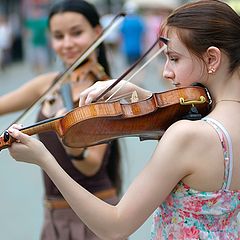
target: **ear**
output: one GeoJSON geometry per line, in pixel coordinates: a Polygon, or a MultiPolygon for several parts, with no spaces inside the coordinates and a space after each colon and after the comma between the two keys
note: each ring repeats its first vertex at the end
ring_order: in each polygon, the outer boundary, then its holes
{"type": "Polygon", "coordinates": [[[219,48],[212,46],[208,48],[206,52],[204,57],[208,70],[212,69],[214,72],[219,68],[221,61],[221,52],[219,48]]]}
{"type": "Polygon", "coordinates": [[[103,30],[101,26],[99,25],[98,25],[94,27],[94,29],[97,35],[101,34],[103,30]]]}

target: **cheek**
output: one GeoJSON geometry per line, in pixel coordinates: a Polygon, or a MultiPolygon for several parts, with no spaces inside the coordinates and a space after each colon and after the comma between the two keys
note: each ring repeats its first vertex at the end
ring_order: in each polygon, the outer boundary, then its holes
{"type": "Polygon", "coordinates": [[[53,39],[52,38],[51,43],[52,49],[57,53],[59,53],[61,49],[61,42],[53,39]]]}
{"type": "Polygon", "coordinates": [[[96,38],[94,35],[86,34],[83,35],[75,39],[75,43],[80,47],[85,47],[90,45],[96,38]]]}
{"type": "Polygon", "coordinates": [[[198,80],[200,76],[200,67],[196,67],[196,65],[194,65],[192,61],[186,61],[181,64],[181,68],[178,64],[179,67],[177,71],[177,80],[182,83],[188,85],[192,84],[194,82],[198,81],[198,80]]]}
{"type": "Polygon", "coordinates": [[[188,85],[190,85],[195,82],[199,82],[201,78],[201,72],[200,67],[198,68],[192,69],[188,69],[188,72],[186,72],[185,79],[186,77],[185,82],[188,85]]]}
{"type": "Polygon", "coordinates": [[[79,37],[79,41],[81,41],[81,42],[89,45],[95,41],[99,35],[100,34],[96,34],[98,33],[92,29],[91,29],[87,31],[79,37]]]}

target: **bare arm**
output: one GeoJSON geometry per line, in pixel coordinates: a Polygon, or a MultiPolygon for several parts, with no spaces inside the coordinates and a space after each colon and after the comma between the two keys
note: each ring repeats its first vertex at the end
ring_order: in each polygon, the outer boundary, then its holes
{"type": "Polygon", "coordinates": [[[21,110],[28,108],[31,104],[39,98],[50,85],[52,81],[56,75],[56,73],[49,73],[51,74],[47,74],[39,76],[28,82],[21,87],[9,93],[2,96],[0,96],[0,115],[2,115],[13,112],[21,110]]]}

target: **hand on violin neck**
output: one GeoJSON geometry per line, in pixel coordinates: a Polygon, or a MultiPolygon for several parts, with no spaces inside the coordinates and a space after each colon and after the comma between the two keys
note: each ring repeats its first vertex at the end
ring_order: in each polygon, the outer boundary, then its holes
{"type": "Polygon", "coordinates": [[[22,125],[17,125],[15,124],[9,128],[8,131],[9,133],[16,141],[12,143],[12,144],[8,149],[11,156],[16,160],[22,162],[30,163],[38,165],[41,167],[43,167],[45,163],[49,162],[51,160],[49,159],[55,160],[54,158],[41,142],[35,138],[23,133],[18,130],[22,128],[22,125]]]}

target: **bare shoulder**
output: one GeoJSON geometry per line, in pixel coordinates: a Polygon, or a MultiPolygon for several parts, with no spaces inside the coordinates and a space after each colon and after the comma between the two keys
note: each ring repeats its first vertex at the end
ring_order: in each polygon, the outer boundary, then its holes
{"type": "Polygon", "coordinates": [[[196,171],[198,171],[198,164],[202,164],[198,157],[202,156],[204,147],[206,153],[206,146],[209,144],[204,140],[208,136],[209,128],[205,122],[200,120],[198,121],[181,120],[171,125],[166,131],[159,142],[147,166],[148,174],[151,180],[151,184],[157,188],[158,194],[159,199],[162,201],[176,185],[179,181],[184,179],[189,176],[195,176],[196,171]]]}
{"type": "Polygon", "coordinates": [[[184,167],[189,166],[189,174],[192,170],[192,166],[194,165],[194,161],[198,162],[198,156],[202,156],[209,153],[205,149],[209,149],[209,145],[211,144],[213,138],[216,139],[216,134],[214,130],[205,122],[201,120],[196,121],[182,120],[175,123],[169,127],[163,136],[159,143],[157,148],[162,154],[168,156],[173,165],[175,161],[179,165],[183,164],[184,167]]]}
{"type": "Polygon", "coordinates": [[[168,128],[163,136],[163,139],[168,139],[172,141],[177,144],[184,144],[186,147],[186,144],[193,143],[197,143],[203,139],[205,139],[209,134],[209,125],[205,123],[205,122],[201,120],[195,121],[186,120],[182,120],[173,124],[168,128]]]}

